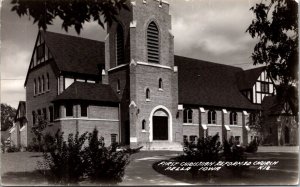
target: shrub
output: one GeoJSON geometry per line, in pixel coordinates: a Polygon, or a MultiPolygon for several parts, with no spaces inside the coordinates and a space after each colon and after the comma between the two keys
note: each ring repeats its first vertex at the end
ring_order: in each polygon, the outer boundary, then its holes
{"type": "Polygon", "coordinates": [[[256,153],[258,149],[258,144],[256,140],[252,140],[249,144],[250,145],[246,146],[246,148],[245,152],[252,153],[256,153]]]}
{"type": "Polygon", "coordinates": [[[218,134],[216,134],[216,135],[212,137],[210,135],[210,137],[198,139],[198,141],[196,144],[193,142],[186,142],[186,148],[184,151],[186,157],[192,161],[216,161],[220,160],[220,152],[222,149],[221,143],[220,143],[218,134]]]}
{"type": "Polygon", "coordinates": [[[38,164],[40,168],[45,174],[45,170],[50,169],[46,176],[52,182],[56,184],[77,184],[83,176],[85,172],[86,167],[84,164],[83,157],[82,157],[84,149],[83,150],[83,145],[86,139],[86,132],[80,136],[78,132],[75,134],[75,138],[72,133],[68,137],[67,142],[63,140],[63,133],[61,133],[58,130],[53,138],[48,137],[47,139],[48,143],[45,144],[45,148],[48,152],[43,152],[44,162],[38,164]],[[52,144],[49,143],[52,142],[52,144]]]}
{"type": "Polygon", "coordinates": [[[126,167],[129,163],[129,156],[133,151],[127,148],[128,149],[117,150],[118,145],[113,143],[110,147],[105,147],[104,141],[103,137],[98,138],[98,132],[95,128],[92,133],[89,134],[88,139],[88,147],[85,148],[85,165],[89,166],[87,167],[87,175],[92,182],[111,183],[117,183],[122,181],[122,177],[124,176],[124,172],[126,167]]]}
{"type": "Polygon", "coordinates": [[[20,150],[20,148],[18,148],[14,145],[10,146],[9,146],[6,151],[9,153],[14,152],[19,152],[20,150]]]}
{"type": "Polygon", "coordinates": [[[98,132],[95,128],[94,131],[88,135],[84,132],[80,137],[78,131],[74,137],[71,133],[68,137],[67,143],[63,138],[63,133],[57,132],[53,138],[49,133],[43,137],[44,141],[44,154],[43,152],[44,161],[38,163],[39,171],[47,177],[49,181],[58,184],[76,184],[87,177],[93,182],[112,183],[116,183],[121,182],[124,175],[124,171],[129,162],[129,157],[130,155],[138,152],[142,147],[135,149],[125,148],[119,149],[118,144],[113,144],[109,147],[105,147],[104,140],[102,137],[98,138],[98,132]],[[87,143],[84,148],[85,143],[87,143]]]}
{"type": "MultiPolygon", "coordinates": [[[[199,161],[210,162],[217,161],[221,159],[220,151],[223,149],[219,140],[219,136],[217,133],[215,136],[211,137],[212,136],[205,138],[198,139],[197,143],[193,142],[185,142],[184,154],[186,154],[184,156],[180,158],[186,160],[190,162],[195,162],[199,161]]],[[[189,172],[191,173],[192,177],[194,180],[199,178],[198,175],[201,174],[203,179],[210,181],[212,180],[213,176],[213,171],[198,171],[198,167],[192,167],[192,168],[189,172]]]]}
{"type": "MultiPolygon", "coordinates": [[[[231,162],[240,161],[246,161],[246,157],[247,158],[245,154],[245,148],[239,145],[232,141],[227,141],[225,138],[223,148],[224,146],[223,156],[224,156],[226,161],[233,161],[231,162]]],[[[234,174],[235,175],[242,175],[242,173],[246,168],[247,170],[248,166],[227,166],[228,169],[232,169],[231,170],[234,174]]]]}

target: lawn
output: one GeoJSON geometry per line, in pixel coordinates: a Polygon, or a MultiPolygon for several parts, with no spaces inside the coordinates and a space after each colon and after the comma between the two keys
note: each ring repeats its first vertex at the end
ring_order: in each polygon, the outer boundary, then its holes
{"type": "MultiPolygon", "coordinates": [[[[130,165],[126,168],[124,180],[120,185],[148,185],[169,184],[167,185],[176,184],[194,184],[198,183],[205,184],[269,184],[277,185],[282,184],[295,184],[298,179],[298,153],[257,153],[248,158],[251,160],[278,160],[279,164],[268,171],[260,171],[255,168],[251,168],[240,176],[234,175],[227,169],[221,169],[211,181],[204,181],[200,179],[192,180],[188,177],[184,177],[181,175],[174,176],[169,173],[165,173],[159,170],[154,170],[152,166],[155,168],[155,162],[163,160],[167,160],[177,156],[181,152],[163,151],[142,151],[132,156],[130,165]]],[[[22,152],[16,153],[6,153],[1,155],[1,168],[2,184],[7,185],[48,185],[47,180],[40,173],[36,171],[37,166],[37,162],[42,160],[42,153],[22,152]]]]}

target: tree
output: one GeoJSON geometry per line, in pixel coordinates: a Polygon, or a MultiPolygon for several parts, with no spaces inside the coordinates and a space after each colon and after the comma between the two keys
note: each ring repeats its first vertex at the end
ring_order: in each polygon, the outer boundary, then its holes
{"type": "Polygon", "coordinates": [[[119,12],[123,8],[129,10],[127,3],[127,0],[12,0],[11,3],[13,4],[12,11],[14,11],[20,16],[28,16],[33,18],[33,23],[37,23],[39,28],[46,30],[48,25],[52,25],[54,19],[58,17],[63,21],[62,26],[68,33],[68,28],[74,26],[77,33],[80,34],[80,32],[83,28],[82,25],[86,22],[88,22],[92,20],[95,21],[104,28],[104,23],[108,23],[109,25],[115,20],[119,12]]]}
{"type": "Polygon", "coordinates": [[[298,3],[294,0],[264,0],[257,4],[250,9],[255,15],[255,17],[246,31],[250,34],[252,38],[258,38],[259,40],[255,46],[252,55],[253,65],[262,64],[266,65],[268,76],[274,81],[280,82],[276,87],[278,99],[285,101],[291,97],[296,102],[298,102],[297,92],[290,91],[297,85],[298,75],[297,76],[298,70],[298,3]]]}
{"type": "Polygon", "coordinates": [[[36,115],[35,117],[37,120],[37,125],[33,126],[32,128],[32,132],[35,136],[33,142],[36,142],[37,140],[38,146],[38,151],[41,151],[42,144],[43,132],[49,122],[45,119],[44,115],[36,115]]]}
{"type": "Polygon", "coordinates": [[[16,114],[16,109],[12,107],[9,105],[2,103],[1,104],[1,131],[5,131],[12,127],[13,126],[14,118],[16,114]]]}

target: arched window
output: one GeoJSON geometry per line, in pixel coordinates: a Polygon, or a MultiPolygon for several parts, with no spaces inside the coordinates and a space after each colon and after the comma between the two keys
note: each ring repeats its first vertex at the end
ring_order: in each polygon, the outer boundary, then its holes
{"type": "Polygon", "coordinates": [[[42,84],[41,86],[41,80],[39,76],[38,81],[38,93],[41,93],[42,89],[41,88],[42,84]]]}
{"type": "Polygon", "coordinates": [[[233,125],[237,125],[237,113],[235,112],[230,112],[230,124],[233,125]]]}
{"type": "Polygon", "coordinates": [[[34,80],[34,95],[38,94],[37,93],[37,84],[36,86],[37,83],[35,78],[34,80]]]}
{"type": "Polygon", "coordinates": [[[43,74],[42,79],[42,92],[46,91],[45,90],[45,79],[43,74]]]}
{"type": "Polygon", "coordinates": [[[146,90],[146,99],[149,100],[150,100],[150,91],[148,87],[146,90]]]}
{"type": "Polygon", "coordinates": [[[124,60],[124,32],[122,27],[119,23],[117,27],[116,38],[116,57],[117,65],[120,65],[125,63],[124,60]]]}
{"type": "Polygon", "coordinates": [[[192,109],[184,109],[184,123],[192,123],[193,122],[192,117],[193,119],[193,113],[192,109]]]}
{"type": "Polygon", "coordinates": [[[47,82],[46,80],[47,87],[47,90],[50,90],[50,85],[49,74],[47,72],[47,80],[46,78],[47,82]]]}
{"type": "Polygon", "coordinates": [[[117,91],[119,94],[120,90],[120,80],[118,78],[117,83],[117,91]]]}
{"type": "Polygon", "coordinates": [[[142,130],[145,130],[146,126],[146,121],[144,119],[142,122],[142,130]]]}
{"type": "Polygon", "coordinates": [[[208,110],[208,124],[216,124],[216,112],[214,110],[210,110],[209,112],[208,110]]]}
{"type": "Polygon", "coordinates": [[[153,63],[159,63],[159,31],[157,25],[153,22],[151,22],[148,27],[147,30],[147,52],[148,62],[153,63]]]}
{"type": "Polygon", "coordinates": [[[159,80],[159,89],[163,89],[163,85],[161,77],[159,80]]]}

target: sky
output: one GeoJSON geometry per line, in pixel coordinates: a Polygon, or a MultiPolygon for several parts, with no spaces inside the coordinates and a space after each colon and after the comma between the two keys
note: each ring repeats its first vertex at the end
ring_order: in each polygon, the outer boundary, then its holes
{"type": "MultiPolygon", "coordinates": [[[[172,31],[175,37],[175,54],[188,57],[224,64],[236,66],[245,69],[252,68],[251,54],[257,41],[256,39],[252,39],[249,34],[245,32],[254,17],[253,13],[249,10],[258,0],[168,0],[170,7],[170,15],[172,15],[172,31]]],[[[10,0],[2,0],[1,9],[1,103],[6,103],[16,108],[20,100],[25,100],[25,92],[24,83],[38,31],[38,26],[32,23],[33,20],[26,17],[18,17],[16,13],[10,11],[11,7],[10,0]]],[[[84,24],[84,29],[79,37],[92,39],[100,41],[104,41],[106,31],[95,22],[84,24]]],[[[50,31],[78,36],[73,28],[67,34],[61,27],[61,20],[57,19],[48,29],[50,31]]]]}

